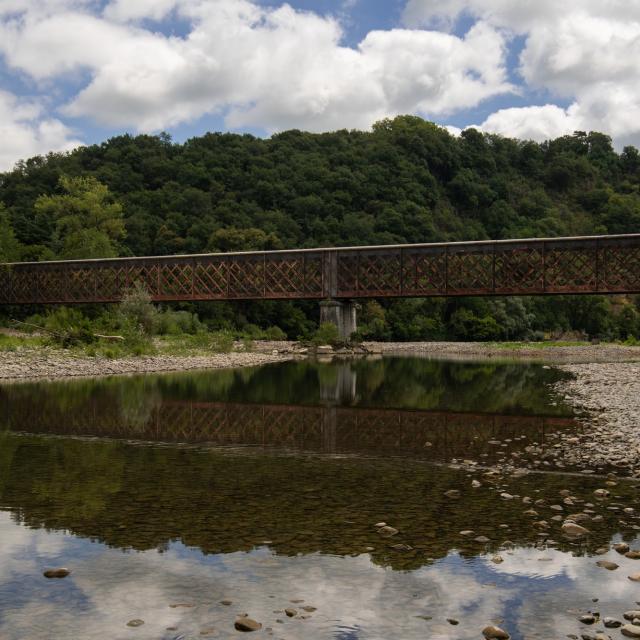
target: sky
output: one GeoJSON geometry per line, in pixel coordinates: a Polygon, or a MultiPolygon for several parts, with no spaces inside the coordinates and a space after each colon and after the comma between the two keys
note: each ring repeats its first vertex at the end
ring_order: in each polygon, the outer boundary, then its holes
{"type": "Polygon", "coordinates": [[[79,0],[0,0],[0,170],[8,170],[21,158],[103,141],[116,134],[169,132],[176,142],[210,131],[248,132],[262,137],[291,127],[317,132],[348,128],[367,130],[380,119],[410,112],[447,127],[453,134],[468,126],[503,135],[541,141],[578,130],[597,130],[611,135],[617,149],[640,141],[640,0],[314,0],[79,0]]]}

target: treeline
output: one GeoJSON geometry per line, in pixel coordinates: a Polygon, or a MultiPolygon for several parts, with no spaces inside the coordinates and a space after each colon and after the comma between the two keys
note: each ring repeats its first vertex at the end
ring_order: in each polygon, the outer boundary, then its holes
{"type": "MultiPolygon", "coordinates": [[[[0,176],[0,260],[4,261],[330,246],[640,232],[640,153],[632,146],[617,154],[606,134],[580,132],[543,143],[509,139],[468,129],[458,138],[433,124],[411,115],[378,122],[371,132],[349,131],[315,134],[292,130],[263,139],[248,135],[210,133],[177,145],[167,136],[121,136],[67,153],[30,158],[0,176]]],[[[365,304],[362,315],[362,337],[393,339],[514,339],[538,337],[543,333],[577,331],[593,336],[624,339],[640,333],[638,304],[628,298],[402,300],[365,304]]],[[[317,322],[317,306],[310,303],[266,303],[181,305],[215,328],[280,326],[291,338],[310,334],[317,322]]]]}

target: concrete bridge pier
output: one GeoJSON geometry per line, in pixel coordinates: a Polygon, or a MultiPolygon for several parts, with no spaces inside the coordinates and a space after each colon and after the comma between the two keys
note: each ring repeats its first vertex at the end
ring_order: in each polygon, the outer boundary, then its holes
{"type": "Polygon", "coordinates": [[[354,301],[339,301],[331,299],[320,302],[320,324],[327,323],[333,324],[337,327],[340,338],[344,340],[349,340],[351,336],[357,329],[356,315],[357,305],[354,301]]]}

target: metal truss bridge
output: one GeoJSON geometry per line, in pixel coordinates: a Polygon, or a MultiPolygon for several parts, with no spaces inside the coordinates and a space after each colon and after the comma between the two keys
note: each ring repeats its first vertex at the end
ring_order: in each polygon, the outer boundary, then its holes
{"type": "Polygon", "coordinates": [[[626,235],[377,246],[213,254],[0,264],[0,304],[39,304],[104,303],[120,301],[127,289],[137,282],[144,284],[154,301],[182,301],[284,299],[346,299],[394,297],[640,293],[640,233],[626,235]]]}

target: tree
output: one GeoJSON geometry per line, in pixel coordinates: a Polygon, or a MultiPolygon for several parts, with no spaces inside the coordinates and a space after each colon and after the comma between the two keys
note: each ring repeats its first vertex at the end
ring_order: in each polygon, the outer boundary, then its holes
{"type": "Polygon", "coordinates": [[[37,198],[34,207],[37,213],[47,215],[55,221],[53,248],[57,256],[62,259],[105,258],[118,256],[120,249],[119,243],[126,235],[122,206],[112,198],[108,188],[93,177],[74,177],[62,176],[59,180],[59,187],[62,193],[54,195],[43,195],[37,198]]]}
{"type": "Polygon", "coordinates": [[[22,254],[22,246],[15,236],[9,217],[3,204],[0,201],[0,263],[13,262],[20,261],[22,254]]]}

